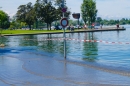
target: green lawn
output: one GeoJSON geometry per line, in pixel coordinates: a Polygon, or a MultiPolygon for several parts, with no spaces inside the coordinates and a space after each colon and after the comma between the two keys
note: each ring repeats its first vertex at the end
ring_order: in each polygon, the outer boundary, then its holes
{"type": "Polygon", "coordinates": [[[45,30],[3,30],[2,33],[2,35],[7,35],[11,34],[9,35],[13,34],[11,35],[16,34],[34,34],[37,33],[35,34],[40,33],[48,33],[59,32],[63,32],[63,30],[49,30],[51,31],[45,30]]]}
{"type": "MultiPolygon", "coordinates": [[[[2,30],[2,35],[18,35],[22,34],[20,35],[25,34],[33,34],[46,33],[60,33],[64,32],[63,30],[22,30],[18,29],[16,30],[2,30]]],[[[84,31],[84,29],[79,29],[81,30],[75,29],[74,32],[80,31],[84,31]]],[[[66,32],[70,32],[70,30],[65,30],[65,31],[66,32]]],[[[0,32],[1,34],[1,30],[0,32]]]]}

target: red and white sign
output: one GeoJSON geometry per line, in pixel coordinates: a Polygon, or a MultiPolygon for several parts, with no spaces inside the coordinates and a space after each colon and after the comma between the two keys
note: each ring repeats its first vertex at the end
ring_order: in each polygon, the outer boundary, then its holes
{"type": "Polygon", "coordinates": [[[64,19],[61,19],[60,23],[62,27],[66,27],[68,24],[68,19],[66,18],[62,18],[64,19]]]}

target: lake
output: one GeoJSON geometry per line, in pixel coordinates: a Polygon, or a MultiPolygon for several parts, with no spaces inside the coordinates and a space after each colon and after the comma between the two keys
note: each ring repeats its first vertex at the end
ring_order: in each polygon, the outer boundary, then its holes
{"type": "MultiPolygon", "coordinates": [[[[75,33],[67,33],[66,36],[66,61],[83,66],[86,65],[95,69],[111,72],[115,74],[117,74],[125,76],[129,75],[130,71],[130,25],[125,25],[123,26],[127,29],[123,31],[109,31],[95,32],[75,33]],[[91,41],[91,40],[95,40],[96,41],[91,41]]],[[[40,58],[52,59],[60,61],[61,60],[65,60],[64,55],[64,45],[63,34],[41,34],[39,35],[33,35],[13,36],[7,36],[0,38],[0,43],[3,43],[7,46],[3,48],[0,48],[0,67],[5,69],[3,70],[6,71],[13,69],[11,70],[14,70],[18,68],[20,72],[23,70],[13,65],[21,65],[22,61],[27,62],[24,60],[32,58],[37,60],[40,58]],[[7,68],[7,63],[14,64],[12,65],[14,66],[10,65],[10,68],[7,68]],[[17,60],[15,56],[17,56],[21,61],[18,61],[17,60]],[[9,57],[14,58],[11,61],[9,57]],[[40,56],[42,57],[37,57],[40,56]]],[[[26,65],[26,67],[30,67],[28,69],[27,71],[31,70],[34,68],[29,69],[31,67],[30,65],[26,65]]],[[[127,80],[130,81],[129,77],[127,80]]],[[[0,71],[1,74],[3,71],[0,71]]],[[[8,81],[6,82],[10,82],[12,81],[8,81]]],[[[35,71],[37,70],[32,70],[35,71]]]]}

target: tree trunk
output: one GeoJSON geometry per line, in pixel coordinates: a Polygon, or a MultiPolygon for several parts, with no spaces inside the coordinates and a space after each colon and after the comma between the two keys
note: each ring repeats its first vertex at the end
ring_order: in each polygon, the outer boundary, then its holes
{"type": "Polygon", "coordinates": [[[36,18],[36,29],[38,29],[38,20],[36,18]]]}
{"type": "Polygon", "coordinates": [[[49,30],[48,27],[48,22],[47,25],[47,30],[49,30]]]}
{"type": "Polygon", "coordinates": [[[92,19],[90,18],[91,30],[92,28],[92,19]]]}
{"type": "Polygon", "coordinates": [[[2,33],[2,28],[0,28],[0,32],[1,30],[0,35],[1,37],[2,33]]]}
{"type": "Polygon", "coordinates": [[[50,31],[51,29],[51,22],[50,24],[50,31]]]}
{"type": "Polygon", "coordinates": [[[31,30],[31,25],[29,25],[29,30],[31,30]]]}
{"type": "Polygon", "coordinates": [[[90,23],[91,25],[91,30],[92,28],[92,22],[90,23]]]}
{"type": "Polygon", "coordinates": [[[88,22],[89,27],[91,27],[90,23],[90,19],[88,22]]]}

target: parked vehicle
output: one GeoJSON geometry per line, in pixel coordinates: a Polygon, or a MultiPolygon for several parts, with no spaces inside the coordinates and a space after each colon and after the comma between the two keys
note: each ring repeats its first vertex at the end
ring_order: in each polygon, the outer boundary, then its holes
{"type": "Polygon", "coordinates": [[[62,31],[62,26],[58,26],[60,30],[61,29],[62,31]]]}
{"type": "Polygon", "coordinates": [[[59,25],[55,26],[55,30],[62,30],[62,26],[57,26],[59,25]]]}
{"type": "Polygon", "coordinates": [[[51,29],[54,30],[55,30],[55,26],[51,26],[51,29]]]}

